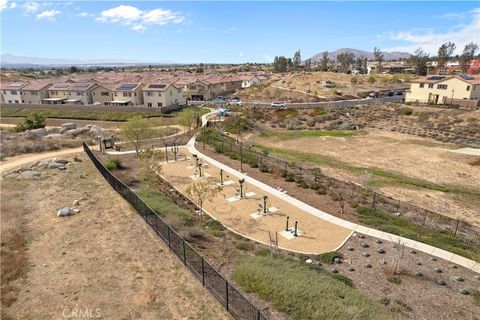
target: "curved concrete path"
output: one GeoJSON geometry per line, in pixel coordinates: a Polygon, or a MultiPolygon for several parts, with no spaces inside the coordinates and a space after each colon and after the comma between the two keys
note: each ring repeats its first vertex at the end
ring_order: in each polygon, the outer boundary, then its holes
{"type": "MultiPolygon", "coordinates": [[[[462,266],[475,272],[480,273],[480,263],[466,258],[439,248],[406,238],[353,223],[339,218],[322,211],[281,192],[274,188],[248,176],[205,155],[195,147],[195,136],[187,144],[188,150],[192,153],[200,155],[203,159],[230,174],[239,178],[244,178],[249,183],[267,192],[272,194],[289,203],[319,218],[353,231],[391,242],[399,242],[407,247],[417,250],[462,266]]],[[[202,118],[202,126],[205,126],[209,118],[217,115],[217,110],[206,114],[202,118]]]]}

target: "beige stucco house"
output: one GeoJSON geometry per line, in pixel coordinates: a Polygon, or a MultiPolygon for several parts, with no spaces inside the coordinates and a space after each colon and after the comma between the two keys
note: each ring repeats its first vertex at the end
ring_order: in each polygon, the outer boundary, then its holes
{"type": "Polygon", "coordinates": [[[480,76],[463,75],[441,76],[430,76],[422,77],[411,82],[410,90],[406,93],[405,102],[439,104],[458,104],[468,106],[478,106],[478,102],[480,98],[480,76]]]}
{"type": "Polygon", "coordinates": [[[21,90],[30,83],[26,82],[22,82],[4,83],[3,83],[4,82],[0,83],[0,87],[2,98],[2,102],[8,104],[12,104],[25,103],[21,100],[23,100],[23,95],[21,94],[21,90]]]}
{"type": "Polygon", "coordinates": [[[181,86],[173,84],[161,83],[149,83],[144,86],[142,90],[143,92],[143,97],[144,105],[148,107],[167,107],[175,105],[182,105],[186,104],[186,100],[183,94],[183,91],[181,86]]]}
{"type": "Polygon", "coordinates": [[[53,84],[49,81],[36,81],[30,83],[22,88],[21,91],[22,98],[22,102],[28,104],[42,104],[42,99],[45,99],[49,97],[48,88],[53,84]]]}
{"type": "Polygon", "coordinates": [[[65,82],[61,83],[56,83],[48,88],[49,98],[42,99],[42,103],[49,104],[73,104],[88,105],[93,104],[92,96],[92,92],[95,87],[98,86],[96,83],[76,83],[65,82]]]}
{"type": "Polygon", "coordinates": [[[110,102],[114,100],[114,98],[113,85],[102,84],[98,84],[92,91],[92,101],[94,105],[106,105],[110,102]]]}
{"type": "Polygon", "coordinates": [[[113,90],[113,100],[109,102],[105,103],[109,105],[124,106],[139,106],[143,105],[143,96],[142,92],[143,84],[141,83],[119,83],[114,86],[112,92],[113,90]]]}

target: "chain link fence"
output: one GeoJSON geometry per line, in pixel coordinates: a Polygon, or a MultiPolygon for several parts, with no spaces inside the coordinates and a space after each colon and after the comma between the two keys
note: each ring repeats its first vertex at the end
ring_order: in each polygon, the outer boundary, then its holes
{"type": "Polygon", "coordinates": [[[219,272],[201,255],[143,201],[126,185],[111,174],[96,157],[85,143],[83,143],[83,149],[97,169],[116,192],[120,194],[127,202],[131,204],[164,242],[168,245],[171,250],[223,306],[232,314],[235,319],[244,320],[264,320],[268,319],[264,312],[254,304],[238,289],[232,284],[219,272]]]}

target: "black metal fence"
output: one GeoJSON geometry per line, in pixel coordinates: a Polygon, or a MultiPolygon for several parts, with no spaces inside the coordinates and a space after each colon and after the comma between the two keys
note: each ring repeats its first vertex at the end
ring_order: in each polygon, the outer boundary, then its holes
{"type": "Polygon", "coordinates": [[[240,171],[249,166],[257,168],[262,172],[269,172],[284,177],[286,181],[295,182],[299,187],[323,190],[335,197],[343,197],[345,201],[356,206],[361,206],[374,208],[384,213],[396,216],[414,223],[421,228],[425,228],[448,234],[467,243],[480,244],[480,228],[459,219],[455,219],[441,214],[394,198],[362,186],[323,175],[316,167],[303,167],[299,165],[254,149],[250,146],[245,146],[228,137],[218,134],[206,134],[198,135],[198,141],[212,146],[216,152],[223,153],[236,160],[240,160],[240,171]]]}
{"type": "Polygon", "coordinates": [[[268,319],[264,312],[256,306],[238,289],[234,286],[192,247],[126,185],[111,174],[96,157],[85,143],[83,145],[84,150],[95,166],[105,179],[112,187],[116,191],[128,202],[129,202],[183,263],[202,283],[221,304],[232,314],[235,319],[248,320],[261,320],[268,319]]]}

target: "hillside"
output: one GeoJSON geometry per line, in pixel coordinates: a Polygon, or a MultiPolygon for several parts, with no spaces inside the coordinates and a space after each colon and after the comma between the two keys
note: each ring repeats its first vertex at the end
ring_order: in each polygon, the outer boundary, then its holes
{"type": "MultiPolygon", "coordinates": [[[[330,60],[336,60],[337,55],[346,52],[353,53],[357,57],[363,57],[372,60],[374,56],[373,52],[365,51],[356,49],[348,48],[342,48],[332,52],[329,52],[328,56],[330,60]]],[[[409,58],[412,54],[405,52],[383,52],[385,61],[392,60],[397,60],[401,58],[409,58]]],[[[312,62],[321,62],[323,52],[320,52],[311,57],[312,62]]]]}

